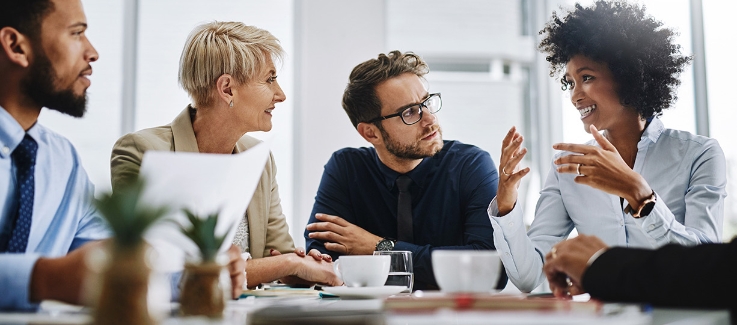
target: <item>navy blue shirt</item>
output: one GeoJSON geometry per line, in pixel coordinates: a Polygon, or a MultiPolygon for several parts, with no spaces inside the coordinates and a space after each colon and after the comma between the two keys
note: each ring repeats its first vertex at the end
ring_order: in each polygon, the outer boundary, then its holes
{"type": "MultiPolygon", "coordinates": [[[[444,141],[443,149],[432,157],[426,158],[413,170],[406,174],[414,181],[409,190],[412,196],[413,243],[398,241],[393,250],[412,251],[415,281],[414,289],[433,289],[437,287],[432,270],[431,253],[434,249],[457,250],[494,250],[493,232],[487,212],[488,203],[495,197],[498,185],[498,174],[494,163],[488,153],[474,146],[454,141],[444,141]]],[[[316,223],[315,213],[323,213],[338,216],[380,237],[397,239],[397,212],[398,190],[394,182],[401,175],[383,164],[379,159],[374,148],[344,148],[334,153],[326,165],[309,222],[316,223]]],[[[322,242],[308,237],[309,232],[305,230],[306,249],[317,249],[337,259],[340,254],[326,250],[322,242]]],[[[503,271],[503,283],[506,284],[506,275],[503,271]]]]}

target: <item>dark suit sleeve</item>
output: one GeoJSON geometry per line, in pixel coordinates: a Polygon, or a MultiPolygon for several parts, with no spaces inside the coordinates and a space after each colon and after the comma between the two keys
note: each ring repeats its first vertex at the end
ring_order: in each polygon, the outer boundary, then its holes
{"type": "Polygon", "coordinates": [[[729,244],[706,244],[688,247],[671,244],[655,250],[633,249],[616,247],[608,250],[596,259],[585,273],[582,282],[585,289],[595,298],[606,301],[637,302],[650,303],[656,306],[714,308],[736,308],[737,304],[734,294],[737,289],[737,239],[729,244]]]}

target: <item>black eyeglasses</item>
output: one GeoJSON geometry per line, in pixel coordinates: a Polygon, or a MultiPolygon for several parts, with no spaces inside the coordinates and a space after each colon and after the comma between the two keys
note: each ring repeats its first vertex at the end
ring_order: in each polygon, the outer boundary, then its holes
{"type": "Polygon", "coordinates": [[[440,110],[442,106],[442,101],[440,92],[431,94],[419,104],[415,104],[404,109],[398,113],[378,117],[367,122],[372,123],[383,120],[399,116],[406,125],[412,125],[420,121],[423,116],[423,108],[426,108],[429,113],[434,114],[440,110]]]}

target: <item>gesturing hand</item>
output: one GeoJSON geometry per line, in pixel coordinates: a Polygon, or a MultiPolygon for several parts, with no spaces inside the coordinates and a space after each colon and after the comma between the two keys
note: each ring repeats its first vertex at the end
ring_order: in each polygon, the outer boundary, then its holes
{"type": "Polygon", "coordinates": [[[641,175],[631,169],[621,156],[615,147],[605,137],[598,133],[596,127],[592,124],[589,129],[600,147],[580,144],[560,143],[553,145],[554,149],[577,153],[558,158],[555,162],[558,172],[576,174],[575,183],[584,184],[603,191],[626,199],[633,207],[652,194],[652,189],[641,175]]]}
{"type": "Polygon", "coordinates": [[[339,217],[320,213],[316,213],[315,218],[323,222],[317,222],[307,225],[306,229],[310,232],[308,237],[323,241],[326,249],[343,254],[356,255],[367,255],[372,254],[381,238],[339,217]]]}
{"type": "Polygon", "coordinates": [[[549,282],[550,289],[556,297],[565,297],[572,295],[580,294],[585,292],[581,281],[584,273],[588,267],[588,262],[592,256],[601,250],[609,247],[596,236],[579,235],[575,238],[564,241],[554,246],[546,256],[546,261],[543,269],[549,282]]]}
{"type": "Polygon", "coordinates": [[[514,207],[516,203],[518,195],[517,189],[522,178],[529,173],[530,169],[526,168],[519,170],[518,164],[528,151],[524,148],[520,148],[524,138],[516,131],[516,127],[512,127],[503,140],[500,161],[500,170],[497,197],[497,203],[500,217],[509,213],[514,207]]]}

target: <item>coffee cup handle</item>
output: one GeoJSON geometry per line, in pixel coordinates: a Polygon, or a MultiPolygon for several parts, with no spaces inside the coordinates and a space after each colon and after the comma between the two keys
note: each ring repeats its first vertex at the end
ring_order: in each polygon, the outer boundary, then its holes
{"type": "Polygon", "coordinates": [[[342,281],[343,281],[342,275],[340,271],[340,258],[333,263],[333,270],[337,277],[342,281]]]}

